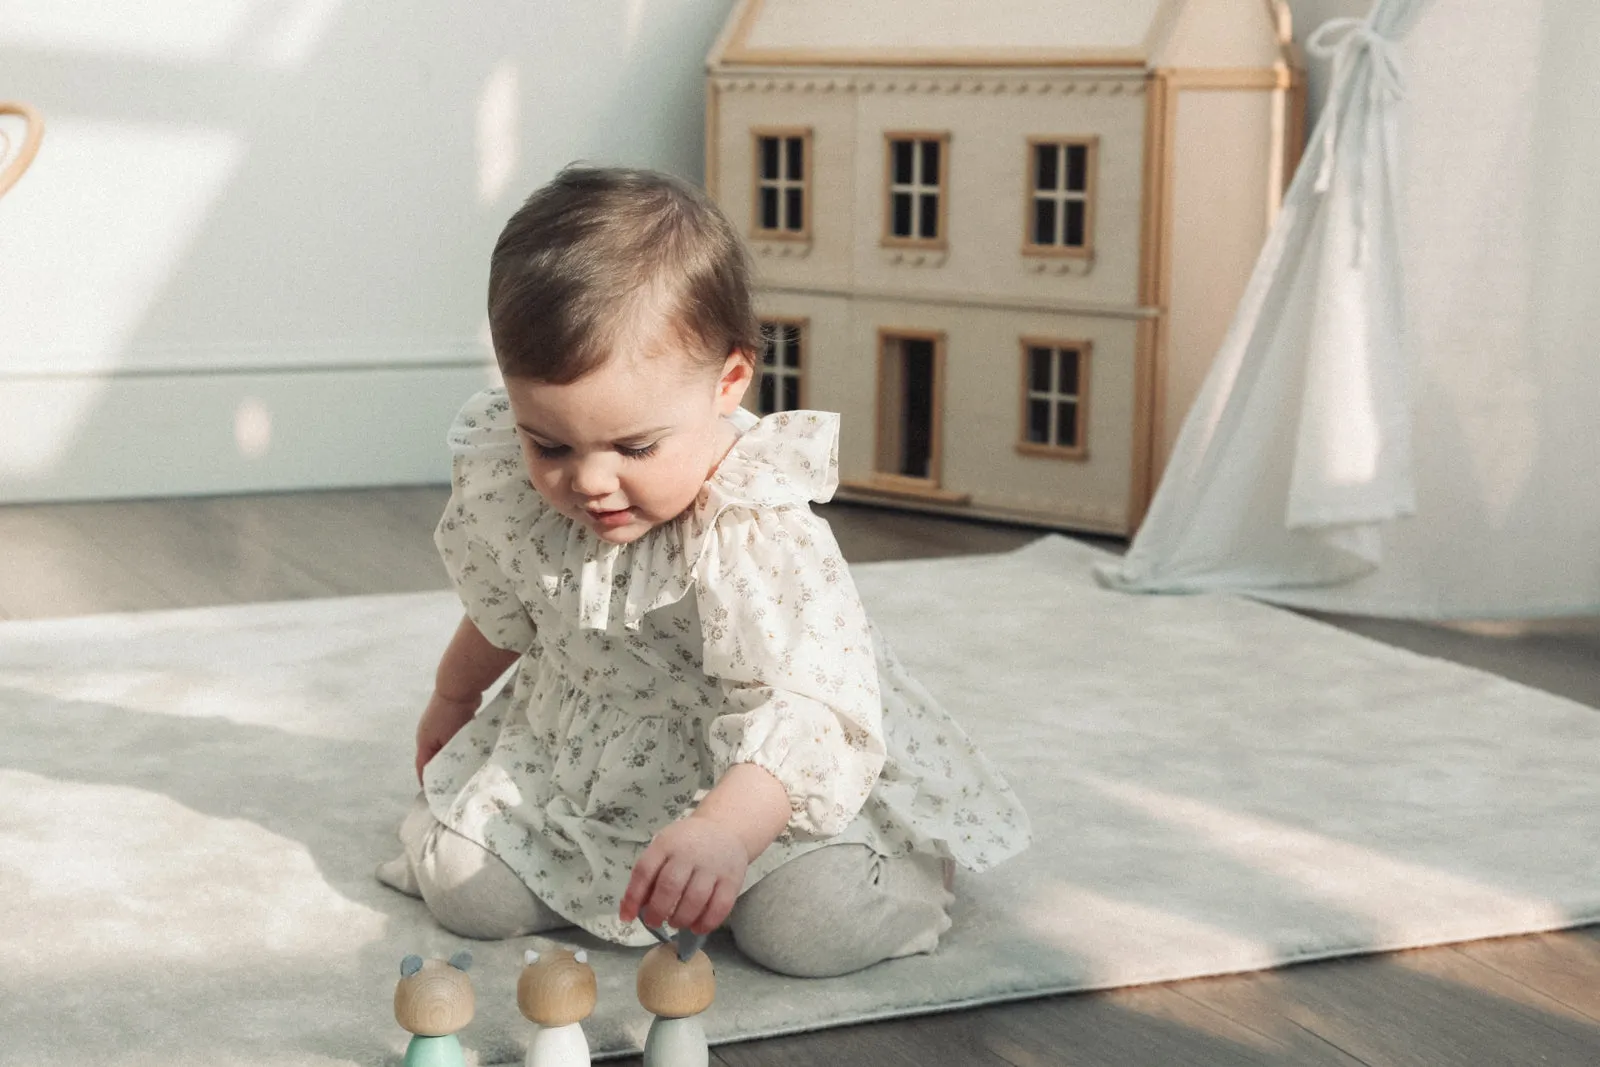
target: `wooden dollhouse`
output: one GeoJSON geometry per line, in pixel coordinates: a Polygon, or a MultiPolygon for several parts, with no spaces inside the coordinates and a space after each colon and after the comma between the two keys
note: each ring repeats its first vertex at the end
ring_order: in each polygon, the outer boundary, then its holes
{"type": "Polygon", "coordinates": [[[1303,140],[1303,78],[1280,0],[738,0],[708,60],[706,185],[745,234],[755,257],[768,343],[756,410],[813,407],[842,413],[840,498],[1113,533],[1130,533],[1139,523],[1178,428],[1232,316],[1303,140]]]}

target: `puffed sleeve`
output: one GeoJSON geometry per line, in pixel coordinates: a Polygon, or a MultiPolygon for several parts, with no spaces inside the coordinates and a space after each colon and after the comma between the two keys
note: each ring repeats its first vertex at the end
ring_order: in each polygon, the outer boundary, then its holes
{"type": "Polygon", "coordinates": [[[791,810],[790,831],[821,838],[840,833],[857,814],[877,782],[886,755],[877,668],[866,616],[847,568],[827,524],[803,506],[726,511],[710,531],[697,567],[696,596],[704,633],[704,670],[719,681],[729,709],[710,723],[708,741],[718,778],[732,764],[749,761],[770,771],[788,791],[791,810]]]}
{"type": "Polygon", "coordinates": [[[511,651],[526,652],[534,643],[535,627],[502,564],[501,546],[510,544],[534,503],[532,488],[527,483],[503,390],[488,390],[473,397],[462,408],[450,430],[449,441],[452,452],[452,495],[435,530],[435,544],[468,616],[492,644],[511,651]]]}

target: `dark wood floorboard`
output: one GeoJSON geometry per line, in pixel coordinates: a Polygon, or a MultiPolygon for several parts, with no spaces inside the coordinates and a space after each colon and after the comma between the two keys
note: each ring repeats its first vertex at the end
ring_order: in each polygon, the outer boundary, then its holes
{"type": "MultiPolygon", "coordinates": [[[[1291,967],[1259,973],[1029,1001],[717,1047],[711,1061],[724,1067],[779,1067],[834,1063],[856,1067],[1183,1064],[1210,1067],[1286,1064],[1313,1067],[1527,1064],[1600,1065],[1600,928],[1590,928],[1291,967]]],[[[127,502],[0,507],[0,616],[12,619],[448,588],[430,534],[448,494],[443,487],[428,487],[127,502]]],[[[1600,708],[1600,619],[1437,625],[1316,615],[1323,620],[1387,643],[1483,669],[1600,708]]],[[[836,503],[823,507],[847,558],[856,562],[1010,551],[1042,535],[1037,530],[836,503]]],[[[1115,553],[1120,542],[1085,539],[1115,553]]]]}

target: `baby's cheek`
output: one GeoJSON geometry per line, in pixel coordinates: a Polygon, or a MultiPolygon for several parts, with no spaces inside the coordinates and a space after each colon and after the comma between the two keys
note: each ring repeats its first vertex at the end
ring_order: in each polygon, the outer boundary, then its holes
{"type": "Polygon", "coordinates": [[[559,474],[532,469],[529,473],[529,479],[535,490],[549,503],[553,505],[559,505],[561,501],[561,490],[559,474]]]}

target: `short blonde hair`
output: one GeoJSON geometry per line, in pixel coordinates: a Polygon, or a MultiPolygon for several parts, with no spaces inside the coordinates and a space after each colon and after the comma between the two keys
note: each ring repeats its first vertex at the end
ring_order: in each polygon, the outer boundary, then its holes
{"type": "Polygon", "coordinates": [[[577,380],[602,365],[631,328],[668,326],[704,366],[721,368],[730,353],[747,352],[754,369],[760,366],[761,330],[753,309],[748,255],[732,225],[706,194],[678,178],[648,170],[573,165],[535,192],[505,225],[492,254],[488,292],[489,327],[502,375],[562,384],[577,380]]]}

